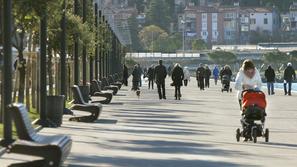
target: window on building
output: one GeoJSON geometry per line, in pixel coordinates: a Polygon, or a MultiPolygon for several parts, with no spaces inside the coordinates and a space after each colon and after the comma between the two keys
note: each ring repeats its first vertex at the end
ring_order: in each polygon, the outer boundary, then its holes
{"type": "Polygon", "coordinates": [[[242,32],[248,32],[249,31],[249,27],[247,26],[242,26],[241,29],[242,32]]]}
{"type": "Polygon", "coordinates": [[[207,29],[207,23],[202,23],[202,29],[207,29]]]}
{"type": "Polygon", "coordinates": [[[226,31],[226,36],[231,36],[231,32],[230,31],[226,31]]]}
{"type": "Polygon", "coordinates": [[[252,25],[256,24],[256,20],[257,19],[253,18],[250,20],[250,22],[252,25]]]}
{"type": "Polygon", "coordinates": [[[268,19],[266,18],[264,18],[264,24],[268,24],[268,19]]]}
{"type": "Polygon", "coordinates": [[[217,13],[213,13],[212,16],[212,21],[217,21],[217,13]]]}
{"type": "Polygon", "coordinates": [[[202,19],[205,19],[203,20],[207,19],[207,14],[205,13],[202,14],[202,19]]]}

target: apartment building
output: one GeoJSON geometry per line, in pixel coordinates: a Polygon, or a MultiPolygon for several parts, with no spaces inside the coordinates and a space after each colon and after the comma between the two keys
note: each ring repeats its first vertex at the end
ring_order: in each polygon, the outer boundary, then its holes
{"type": "Polygon", "coordinates": [[[297,31],[297,2],[295,2],[290,6],[289,13],[290,22],[291,30],[293,31],[297,31]]]}
{"type": "MultiPolygon", "coordinates": [[[[179,16],[185,23],[185,32],[191,32],[191,35],[195,34],[196,39],[202,39],[206,42],[210,44],[244,44],[249,42],[250,35],[252,31],[256,31],[260,33],[267,33],[271,35],[278,30],[280,25],[279,20],[279,16],[276,10],[267,8],[243,8],[239,6],[239,3],[235,3],[234,6],[227,6],[229,7],[221,6],[187,6],[184,11],[185,12],[179,16]]],[[[179,31],[182,32],[184,24],[180,24],[182,20],[179,20],[179,31]]]]}

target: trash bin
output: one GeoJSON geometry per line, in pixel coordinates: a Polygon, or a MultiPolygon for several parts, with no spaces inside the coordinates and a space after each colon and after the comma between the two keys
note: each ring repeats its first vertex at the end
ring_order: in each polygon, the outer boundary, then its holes
{"type": "Polygon", "coordinates": [[[81,92],[83,98],[86,103],[88,103],[90,99],[89,98],[90,90],[90,86],[88,85],[83,85],[79,86],[79,88],[81,92]]]}
{"type": "Polygon", "coordinates": [[[64,95],[61,95],[57,96],[47,96],[47,101],[46,105],[47,109],[47,116],[49,120],[50,120],[58,126],[61,126],[62,122],[63,113],[64,109],[64,95]]]}

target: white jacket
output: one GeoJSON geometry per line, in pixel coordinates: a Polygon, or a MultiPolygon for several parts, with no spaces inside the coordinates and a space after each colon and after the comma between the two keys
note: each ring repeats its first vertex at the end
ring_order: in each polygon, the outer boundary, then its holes
{"type": "Polygon", "coordinates": [[[243,85],[249,85],[249,86],[254,88],[261,89],[262,85],[262,80],[259,72],[256,68],[256,72],[253,78],[250,78],[245,75],[243,69],[240,69],[238,73],[237,74],[235,81],[235,89],[238,90],[237,96],[239,100],[240,98],[241,100],[241,93],[243,90],[243,85]]]}
{"type": "Polygon", "coordinates": [[[184,76],[184,80],[190,80],[190,76],[191,78],[190,73],[188,69],[188,68],[185,67],[183,70],[184,76]]]}

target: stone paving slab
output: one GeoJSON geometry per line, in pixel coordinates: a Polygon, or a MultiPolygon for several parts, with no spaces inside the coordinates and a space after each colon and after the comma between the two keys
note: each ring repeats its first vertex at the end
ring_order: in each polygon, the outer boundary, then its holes
{"type": "Polygon", "coordinates": [[[196,88],[196,81],[192,80],[190,86],[182,88],[183,96],[181,101],[173,101],[173,88],[169,86],[171,81],[167,81],[167,100],[158,100],[157,90],[147,90],[147,86],[141,87],[141,95],[139,99],[135,93],[130,91],[130,87],[123,87],[118,96],[114,96],[112,104],[103,106],[104,111],[98,121],[94,123],[81,123],[69,122],[65,116],[63,127],[56,129],[44,129],[40,132],[47,134],[66,134],[71,135],[74,141],[72,151],[64,166],[73,167],[219,167],[223,166],[230,167],[236,166],[251,167],[278,166],[295,167],[297,163],[297,114],[296,109],[297,95],[290,97],[283,96],[279,90],[276,95],[268,97],[267,120],[266,125],[271,131],[270,143],[266,143],[260,138],[258,144],[241,142],[237,143],[235,139],[235,131],[240,125],[240,113],[235,93],[220,93],[220,86],[211,85],[211,88],[205,91],[201,91],[196,88]]]}

